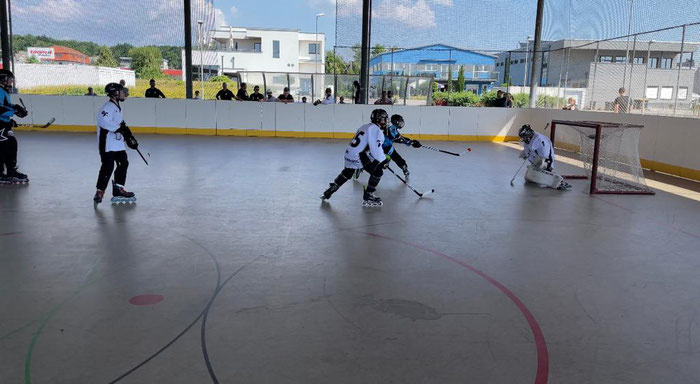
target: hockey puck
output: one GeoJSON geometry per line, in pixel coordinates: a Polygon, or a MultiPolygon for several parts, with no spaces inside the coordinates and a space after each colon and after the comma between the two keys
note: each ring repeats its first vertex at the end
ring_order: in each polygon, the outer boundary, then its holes
{"type": "Polygon", "coordinates": [[[472,149],[468,147],[467,150],[468,151],[470,152],[471,150],[472,149]]]}

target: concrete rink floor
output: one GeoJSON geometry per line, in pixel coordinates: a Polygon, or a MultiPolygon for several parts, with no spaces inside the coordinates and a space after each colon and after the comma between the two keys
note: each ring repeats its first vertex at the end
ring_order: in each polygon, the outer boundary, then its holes
{"type": "MultiPolygon", "coordinates": [[[[388,172],[377,190],[385,203],[381,209],[361,208],[361,182],[349,181],[324,205],[318,197],[341,169],[346,140],[331,140],[139,135],[142,150],[151,154],[149,167],[131,150],[127,190],[137,192],[136,206],[111,206],[108,201],[93,210],[92,197],[99,164],[95,134],[18,132],[21,170],[31,177],[28,186],[0,186],[0,383],[689,383],[700,383],[700,202],[660,191],[656,196],[588,196],[586,181],[572,181],[573,191],[561,192],[525,184],[521,174],[513,188],[508,183],[520,163],[516,150],[494,143],[430,143],[454,151],[473,149],[460,159],[428,150],[397,147],[412,169],[411,181],[418,190],[437,189],[432,198],[419,199],[388,172]]],[[[662,177],[698,193],[698,184],[662,177]]],[[[572,167],[562,163],[558,169],[564,173],[572,167]]]]}

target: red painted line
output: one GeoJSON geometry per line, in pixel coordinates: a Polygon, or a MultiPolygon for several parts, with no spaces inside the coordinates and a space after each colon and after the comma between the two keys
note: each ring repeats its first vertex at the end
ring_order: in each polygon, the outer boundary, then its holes
{"type": "Polygon", "coordinates": [[[145,294],[143,295],[139,295],[132,298],[128,301],[133,305],[141,306],[144,305],[150,305],[157,304],[165,298],[161,295],[153,294],[145,294]]]}
{"type": "Polygon", "coordinates": [[[534,316],[524,303],[511,291],[502,284],[484,272],[460,260],[448,255],[432,249],[424,247],[420,245],[381,235],[350,229],[350,231],[407,245],[434,254],[459,265],[473,272],[486,280],[509,298],[520,311],[525,318],[532,332],[536,347],[537,355],[537,370],[534,384],[548,384],[549,362],[549,355],[544,335],[534,316]]]}

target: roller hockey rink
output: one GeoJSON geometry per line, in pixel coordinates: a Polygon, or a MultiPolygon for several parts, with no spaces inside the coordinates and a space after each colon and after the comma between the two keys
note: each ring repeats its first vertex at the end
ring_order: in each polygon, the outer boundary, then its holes
{"type": "MultiPolygon", "coordinates": [[[[93,134],[18,132],[20,170],[30,175],[29,185],[0,185],[0,383],[650,383],[695,383],[700,377],[700,300],[700,188],[697,183],[649,173],[656,196],[590,195],[584,180],[569,180],[573,190],[564,192],[524,183],[522,170],[510,187],[509,180],[522,162],[515,147],[493,143],[425,142],[429,146],[455,152],[470,151],[458,157],[423,149],[398,147],[410,168],[409,184],[419,192],[436,191],[421,199],[390,172],[385,172],[375,194],[384,200],[381,208],[362,208],[362,189],[368,174],[347,182],[324,204],[318,197],[341,168],[346,140],[139,135],[140,149],[151,154],[148,167],[130,150],[127,189],[136,193],[136,204],[111,205],[111,185],[97,209],[93,208],[94,183],[100,163],[93,134]]],[[[561,173],[581,171],[561,160],[557,166],[561,173]]]]}

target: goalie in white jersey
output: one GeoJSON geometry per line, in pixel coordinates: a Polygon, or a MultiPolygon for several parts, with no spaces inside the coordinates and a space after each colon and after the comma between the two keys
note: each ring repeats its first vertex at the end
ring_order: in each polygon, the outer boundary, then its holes
{"type": "Polygon", "coordinates": [[[381,145],[385,142],[384,131],[387,127],[389,117],[386,111],[382,109],[374,109],[371,114],[371,122],[360,127],[346,149],[344,159],[345,165],[343,170],[335,179],[321,197],[324,201],[328,199],[346,182],[351,178],[356,170],[363,169],[370,174],[368,185],[365,189],[363,197],[363,206],[382,206],[381,198],[373,195],[383,174],[384,165],[387,164],[386,157],[381,145]]]}
{"type": "Polygon", "coordinates": [[[553,172],[555,158],[554,149],[549,138],[533,130],[530,125],[526,124],[521,127],[519,131],[519,136],[524,148],[519,158],[526,159],[531,163],[527,168],[525,175],[525,179],[530,182],[556,189],[563,190],[567,190],[571,188],[569,184],[563,181],[563,177],[553,172]]]}
{"type": "Polygon", "coordinates": [[[128,95],[128,90],[118,83],[110,83],[105,86],[105,92],[109,99],[96,115],[98,144],[101,161],[101,165],[96,186],[97,190],[93,199],[96,204],[101,203],[113,171],[114,175],[112,192],[113,196],[112,203],[135,202],[135,193],[124,190],[129,162],[126,152],[126,146],[133,149],[138,148],[138,143],[124,121],[120,102],[123,102],[128,95]],[[116,172],[114,169],[116,162],[116,172]]]}

